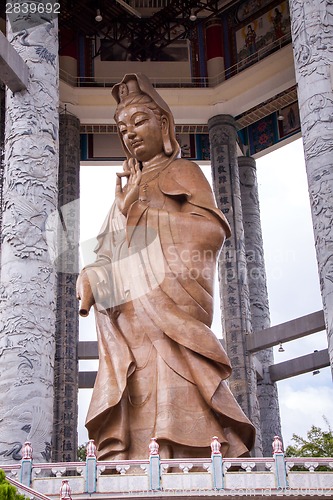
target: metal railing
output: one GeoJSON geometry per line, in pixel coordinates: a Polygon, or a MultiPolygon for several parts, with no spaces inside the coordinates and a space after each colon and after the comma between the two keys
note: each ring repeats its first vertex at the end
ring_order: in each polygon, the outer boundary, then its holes
{"type": "MultiPolygon", "coordinates": [[[[291,33],[289,32],[282,37],[259,49],[258,51],[213,77],[150,77],[150,80],[154,87],[159,88],[200,88],[215,87],[224,81],[236,75],[273,53],[279,50],[284,46],[291,42],[291,33]]],[[[123,75],[119,75],[103,77],[96,76],[92,77],[77,77],[72,75],[61,69],[59,71],[60,79],[73,87],[100,87],[104,88],[111,87],[117,83],[122,79],[123,75]]]]}

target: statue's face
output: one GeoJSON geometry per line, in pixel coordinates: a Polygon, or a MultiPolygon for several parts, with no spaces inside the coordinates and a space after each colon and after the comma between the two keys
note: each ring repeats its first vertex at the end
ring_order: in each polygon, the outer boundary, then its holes
{"type": "Polygon", "coordinates": [[[151,159],[163,151],[163,140],[162,135],[161,122],[152,110],[143,105],[130,105],[119,112],[118,119],[118,127],[124,143],[131,155],[139,161],[145,162],[151,159]]]}

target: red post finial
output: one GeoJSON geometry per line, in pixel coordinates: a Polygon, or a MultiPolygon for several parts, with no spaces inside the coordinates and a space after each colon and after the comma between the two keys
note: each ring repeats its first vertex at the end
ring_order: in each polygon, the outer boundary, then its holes
{"type": "Polygon", "coordinates": [[[31,442],[27,441],[26,441],[22,447],[22,459],[25,460],[31,460],[32,458],[33,449],[31,445],[31,442]]]}
{"type": "Polygon", "coordinates": [[[274,439],[272,444],[273,454],[278,453],[284,453],[283,449],[283,445],[282,441],[279,436],[274,436],[274,439]]]}
{"type": "Polygon", "coordinates": [[[63,481],[62,479],[62,484],[60,490],[60,499],[63,500],[72,500],[71,494],[71,490],[68,480],[64,479],[63,481]]]}
{"type": "Polygon", "coordinates": [[[159,445],[156,440],[158,439],[156,437],[152,437],[149,446],[150,455],[158,455],[159,453],[159,445]]]}
{"type": "Polygon", "coordinates": [[[94,457],[95,459],[96,455],[96,446],[93,439],[90,439],[87,444],[86,447],[86,456],[87,458],[94,457]]]}
{"type": "Polygon", "coordinates": [[[217,436],[213,436],[212,438],[211,445],[211,450],[212,454],[216,455],[217,454],[221,454],[221,444],[219,441],[217,436]]]}

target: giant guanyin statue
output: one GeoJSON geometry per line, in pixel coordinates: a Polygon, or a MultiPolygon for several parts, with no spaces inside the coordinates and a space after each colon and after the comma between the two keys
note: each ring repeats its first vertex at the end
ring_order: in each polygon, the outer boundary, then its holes
{"type": "Polygon", "coordinates": [[[78,280],[78,295],[81,300],[80,311],[85,316],[94,305],[99,349],[99,368],[86,423],[90,438],[95,440],[99,460],[138,459],[146,458],[150,438],[156,437],[160,446],[160,455],[164,458],[191,457],[209,457],[211,437],[219,436],[223,457],[237,457],[248,453],[254,442],[254,429],[229,390],[227,380],[231,372],[230,362],[219,341],[211,330],[213,307],[213,285],[216,261],[224,241],[230,234],[228,222],[217,207],[209,184],[197,164],[180,157],[180,148],[175,136],[174,119],[169,108],[144,75],[127,74],[111,91],[117,103],[115,119],[126,157],[122,173],[118,173],[115,201],[98,236],[97,260],[82,270],[78,280]]]}

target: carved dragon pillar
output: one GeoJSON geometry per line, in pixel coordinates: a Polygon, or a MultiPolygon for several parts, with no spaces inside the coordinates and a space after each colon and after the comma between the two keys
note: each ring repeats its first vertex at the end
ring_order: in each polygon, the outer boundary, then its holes
{"type": "Polygon", "coordinates": [[[236,125],[232,115],[217,115],[210,119],[208,123],[211,151],[213,185],[218,206],[226,216],[231,227],[232,236],[226,241],[219,260],[219,278],[222,314],[225,334],[227,351],[233,368],[233,372],[229,380],[231,390],[243,410],[255,426],[257,430],[257,438],[254,452],[256,456],[262,455],[261,442],[259,408],[256,387],[256,374],[252,356],[246,351],[245,336],[252,332],[250,300],[248,283],[240,186],[237,158],[237,138],[236,125]]]}
{"type": "MultiPolygon", "coordinates": [[[[4,167],[4,144],[5,122],[5,86],[0,81],[0,235],[2,231],[2,217],[3,195],[3,189],[4,167]]],[[[0,267],[1,265],[1,237],[0,239],[0,267]]]]}
{"type": "Polygon", "coordinates": [[[328,348],[333,375],[333,207],[332,203],[333,191],[333,110],[332,72],[333,62],[333,5],[331,0],[289,0],[290,6],[292,35],[301,124],[312,215],[321,290],[328,340],[328,348]]]}
{"type": "Polygon", "coordinates": [[[79,181],[80,167],[80,123],[77,117],[66,112],[60,115],[59,144],[59,219],[60,225],[58,246],[59,254],[56,261],[57,265],[57,305],[56,328],[56,343],[54,389],[54,423],[52,460],[68,462],[77,461],[77,430],[78,408],[78,352],[79,328],[78,311],[76,295],[76,283],[79,267],[79,255],[78,251],[79,243],[79,193],[80,185],[79,181]]]}
{"type": "MultiPolygon", "coordinates": [[[[238,160],[245,244],[252,327],[253,331],[257,332],[270,327],[270,316],[266,280],[266,276],[261,225],[257,177],[255,160],[251,157],[241,156],[238,160]]],[[[270,380],[269,366],[274,364],[273,351],[271,347],[259,352],[255,355],[262,366],[263,378],[257,380],[257,392],[260,411],[260,417],[263,451],[263,456],[271,456],[272,436],[281,435],[281,428],[277,388],[275,383],[270,380]]]]}
{"type": "Polygon", "coordinates": [[[56,273],[48,252],[48,217],[57,209],[58,133],[58,23],[55,16],[43,14],[25,15],[14,13],[7,25],[7,38],[29,67],[28,89],[14,94],[8,90],[6,96],[5,165],[3,200],[3,241],[1,251],[1,279],[0,302],[1,309],[0,354],[0,459],[2,463],[20,460],[21,445],[27,440],[32,442],[34,460],[38,462],[49,461],[51,457],[53,416],[53,375],[55,349],[56,273]]]}

